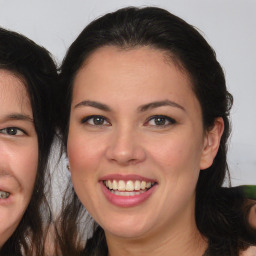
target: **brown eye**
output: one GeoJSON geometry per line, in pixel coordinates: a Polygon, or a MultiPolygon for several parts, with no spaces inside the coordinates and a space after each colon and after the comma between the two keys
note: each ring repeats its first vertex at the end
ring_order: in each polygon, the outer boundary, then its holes
{"type": "Polygon", "coordinates": [[[154,119],[155,124],[158,125],[166,125],[167,120],[165,120],[167,119],[162,117],[158,117],[154,119]]]}
{"type": "Polygon", "coordinates": [[[2,130],[1,128],[0,133],[12,136],[17,136],[24,135],[25,133],[23,130],[16,127],[8,127],[3,129],[2,130]]]}
{"type": "Polygon", "coordinates": [[[82,121],[82,123],[87,124],[94,126],[109,126],[110,124],[104,116],[89,116],[85,118],[82,121]]]}
{"type": "Polygon", "coordinates": [[[158,115],[160,116],[156,116],[150,117],[146,124],[146,125],[151,126],[156,126],[163,127],[174,124],[177,122],[172,118],[166,116],[158,115]]]}
{"type": "Polygon", "coordinates": [[[103,117],[96,117],[92,118],[92,121],[94,125],[103,125],[105,120],[104,119],[103,117]]]}
{"type": "Polygon", "coordinates": [[[12,128],[7,128],[6,130],[8,135],[16,135],[18,131],[16,128],[10,127],[12,128]]]}

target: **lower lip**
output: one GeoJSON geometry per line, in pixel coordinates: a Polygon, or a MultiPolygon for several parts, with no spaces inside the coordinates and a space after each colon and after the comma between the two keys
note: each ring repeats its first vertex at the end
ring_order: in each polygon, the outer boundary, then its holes
{"type": "Polygon", "coordinates": [[[122,196],[116,195],[110,192],[110,190],[102,183],[104,182],[100,182],[102,190],[105,196],[109,202],[119,207],[133,207],[138,205],[142,203],[148,199],[156,189],[157,185],[155,185],[151,188],[145,192],[138,195],[130,196],[122,196]]]}
{"type": "Polygon", "coordinates": [[[13,202],[13,197],[11,194],[8,198],[4,199],[1,198],[0,201],[0,205],[3,206],[7,206],[13,202]]]}

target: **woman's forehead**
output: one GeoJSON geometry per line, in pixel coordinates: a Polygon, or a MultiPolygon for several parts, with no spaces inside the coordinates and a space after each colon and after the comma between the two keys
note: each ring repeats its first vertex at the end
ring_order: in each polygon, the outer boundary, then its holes
{"type": "Polygon", "coordinates": [[[98,102],[122,106],[124,104],[130,104],[137,107],[152,102],[156,102],[168,100],[173,101],[186,108],[186,105],[196,104],[197,110],[201,111],[193,90],[190,77],[174,63],[170,61],[166,61],[166,57],[163,51],[148,47],[142,47],[129,50],[122,50],[113,46],[101,48],[91,56],[89,61],[80,69],[74,81],[73,99],[72,106],[76,105],[85,100],[99,101],[98,102]]]}
{"type": "Polygon", "coordinates": [[[27,114],[27,115],[31,115],[32,113],[30,101],[27,91],[26,87],[22,80],[12,72],[6,70],[0,69],[0,90],[1,112],[5,111],[19,113],[23,112],[27,114]]]}

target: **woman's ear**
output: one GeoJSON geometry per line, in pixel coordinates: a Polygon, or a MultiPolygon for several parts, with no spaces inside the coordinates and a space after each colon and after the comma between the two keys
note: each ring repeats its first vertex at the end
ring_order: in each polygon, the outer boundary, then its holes
{"type": "Polygon", "coordinates": [[[212,164],[217,153],[219,148],[220,142],[224,129],[224,123],[223,119],[221,117],[217,118],[216,118],[213,126],[210,130],[206,132],[204,139],[204,145],[201,157],[200,166],[201,170],[209,168],[212,164]]]}
{"type": "Polygon", "coordinates": [[[66,156],[65,160],[64,158],[64,162],[63,165],[64,163],[64,167],[70,174],[70,166],[68,156],[66,156]]]}

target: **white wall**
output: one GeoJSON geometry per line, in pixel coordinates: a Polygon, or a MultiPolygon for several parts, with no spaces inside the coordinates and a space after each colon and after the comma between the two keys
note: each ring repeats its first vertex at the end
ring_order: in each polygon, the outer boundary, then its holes
{"type": "Polygon", "coordinates": [[[199,28],[216,51],[218,59],[225,70],[228,87],[235,100],[232,113],[233,131],[229,159],[231,170],[232,181],[234,185],[246,183],[251,184],[256,184],[256,68],[256,0],[150,0],[146,1],[138,0],[92,0],[25,0],[0,0],[0,26],[20,32],[46,48],[54,55],[59,63],[62,59],[69,45],[88,22],[105,13],[129,5],[139,6],[152,5],[165,8],[199,28]]]}

